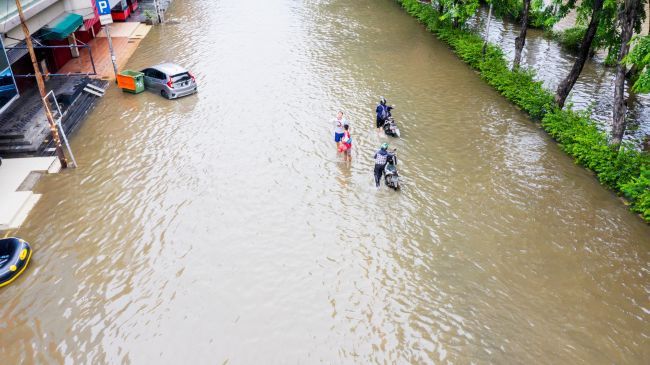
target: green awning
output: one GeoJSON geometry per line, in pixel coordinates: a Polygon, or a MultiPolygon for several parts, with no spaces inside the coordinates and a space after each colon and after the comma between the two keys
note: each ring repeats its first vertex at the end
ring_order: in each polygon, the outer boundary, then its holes
{"type": "Polygon", "coordinates": [[[40,33],[44,34],[40,37],[45,40],[62,40],[66,38],[83,24],[83,17],[80,15],[72,13],[65,13],[45,26],[40,33]]]}

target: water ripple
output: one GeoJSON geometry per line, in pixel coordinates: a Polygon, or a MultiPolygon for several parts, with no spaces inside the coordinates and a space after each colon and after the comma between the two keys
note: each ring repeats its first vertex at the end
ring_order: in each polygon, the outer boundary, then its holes
{"type": "MultiPolygon", "coordinates": [[[[205,361],[243,363],[545,363],[639,363],[649,356],[649,227],[636,220],[612,194],[602,189],[592,175],[574,165],[547,136],[391,1],[347,0],[278,0],[259,2],[194,0],[174,3],[166,16],[179,22],[152,29],[127,67],[137,70],[164,60],[184,64],[197,76],[199,94],[170,102],[150,92],[131,96],[112,88],[71,141],[81,168],[46,177],[38,187],[44,195],[19,234],[34,244],[34,259],[23,277],[0,292],[0,358],[16,363],[128,363],[205,361]],[[375,190],[372,174],[374,150],[385,140],[398,149],[404,184],[402,191],[375,190]],[[338,110],[345,110],[354,137],[353,162],[347,165],[335,151],[330,120],[338,110]],[[380,94],[388,97],[404,136],[389,140],[374,130],[374,107],[380,94]]],[[[531,37],[527,61],[547,62],[559,54],[544,39],[531,37]]],[[[505,43],[513,30],[497,27],[505,43]]],[[[548,67],[549,77],[564,70],[548,67]]]]}

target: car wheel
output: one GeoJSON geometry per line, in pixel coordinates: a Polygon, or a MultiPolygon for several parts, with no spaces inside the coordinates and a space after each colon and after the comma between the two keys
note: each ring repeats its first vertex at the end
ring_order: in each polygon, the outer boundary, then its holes
{"type": "Polygon", "coordinates": [[[169,95],[168,94],[165,90],[161,90],[161,96],[165,97],[166,99],[170,99],[169,95]]]}

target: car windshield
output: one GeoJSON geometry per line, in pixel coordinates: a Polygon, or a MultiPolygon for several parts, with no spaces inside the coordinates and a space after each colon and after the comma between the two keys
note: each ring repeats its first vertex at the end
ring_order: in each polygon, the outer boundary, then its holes
{"type": "Polygon", "coordinates": [[[172,82],[175,83],[187,81],[191,79],[191,76],[186,72],[184,73],[183,73],[172,76],[172,82]]]}

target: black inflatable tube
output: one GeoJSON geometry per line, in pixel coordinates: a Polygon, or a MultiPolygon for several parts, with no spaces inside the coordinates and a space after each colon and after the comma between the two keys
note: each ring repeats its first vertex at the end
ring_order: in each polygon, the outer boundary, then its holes
{"type": "Polygon", "coordinates": [[[31,248],[27,242],[18,238],[12,237],[10,238],[0,239],[0,287],[7,285],[21,275],[26,268],[28,264],[32,254],[31,248]]]}

